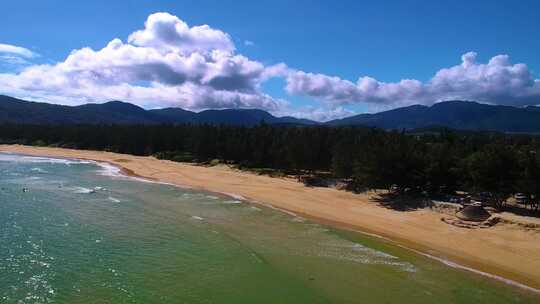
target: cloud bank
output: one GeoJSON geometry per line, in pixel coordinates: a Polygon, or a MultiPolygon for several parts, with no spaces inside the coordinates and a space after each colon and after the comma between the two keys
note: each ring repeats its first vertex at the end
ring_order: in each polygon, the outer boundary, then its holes
{"type": "MultiPolygon", "coordinates": [[[[129,101],[145,107],[180,107],[193,110],[212,108],[258,108],[281,114],[325,120],[355,114],[345,107],[352,104],[365,104],[371,109],[389,108],[410,104],[431,104],[438,101],[453,99],[466,99],[497,104],[528,105],[540,103],[540,80],[534,78],[531,72],[524,63],[512,64],[508,55],[497,55],[485,63],[476,62],[477,54],[472,51],[463,55],[460,64],[437,71],[429,81],[425,82],[413,79],[405,79],[398,82],[383,82],[367,76],[361,77],[355,82],[337,77],[313,73],[291,68],[283,63],[269,66],[239,54],[229,34],[206,25],[190,26],[177,17],[167,13],[157,13],[149,15],[143,28],[132,33],[125,41],[116,38],[100,49],[84,48],[73,50],[64,61],[53,64],[31,65],[16,73],[0,73],[0,93],[50,102],[69,104],[115,100],[129,101]],[[307,96],[315,99],[314,105],[299,108],[284,100],[275,98],[263,92],[261,84],[273,77],[283,78],[286,82],[285,91],[292,96],[307,96]]],[[[26,60],[40,56],[25,48],[0,43],[0,55],[26,60]]]]}
{"type": "Polygon", "coordinates": [[[526,65],[521,63],[511,64],[509,55],[497,55],[490,59],[488,63],[484,64],[476,62],[477,53],[469,52],[462,56],[461,64],[440,70],[426,83],[413,79],[406,79],[393,83],[382,82],[368,76],[360,77],[356,83],[336,77],[299,71],[292,71],[287,77],[287,84],[286,89],[289,94],[309,96],[326,102],[333,105],[342,105],[354,103],[368,103],[387,106],[397,106],[416,103],[421,104],[431,104],[438,101],[457,99],[473,100],[487,103],[513,105],[519,106],[540,104],[540,80],[534,78],[526,65]]]}
{"type": "Polygon", "coordinates": [[[145,23],[145,27],[131,34],[126,43],[117,38],[110,41],[103,49],[97,50],[86,48],[75,50],[62,62],[51,65],[36,65],[28,67],[18,74],[0,74],[0,91],[20,96],[31,96],[42,100],[76,104],[92,101],[125,100],[149,107],[177,106],[190,109],[255,107],[270,110],[277,110],[287,103],[282,100],[277,100],[261,92],[259,87],[262,81],[268,77],[272,68],[235,53],[235,47],[229,35],[206,25],[190,27],[177,17],[166,13],[156,13],[149,16],[145,23]]]}

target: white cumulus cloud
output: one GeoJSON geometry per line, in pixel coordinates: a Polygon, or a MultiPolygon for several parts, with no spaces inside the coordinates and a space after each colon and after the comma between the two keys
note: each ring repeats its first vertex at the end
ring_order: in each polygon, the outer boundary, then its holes
{"type": "Polygon", "coordinates": [[[281,109],[274,113],[279,116],[288,116],[313,120],[321,122],[324,122],[332,120],[339,119],[357,114],[355,112],[347,109],[340,106],[336,107],[320,107],[306,106],[298,108],[294,109],[290,108],[285,108],[281,109]]]}
{"type": "Polygon", "coordinates": [[[130,35],[128,41],[133,44],[138,46],[149,47],[163,51],[163,52],[176,51],[187,54],[195,52],[208,52],[214,50],[220,50],[229,52],[233,52],[235,48],[233,43],[228,34],[205,25],[189,27],[186,23],[177,17],[165,12],[161,12],[152,14],[147,18],[144,29],[135,32],[130,35]]]}
{"type": "Polygon", "coordinates": [[[159,107],[164,106],[176,106],[190,109],[252,107],[274,110],[284,106],[284,101],[275,99],[261,92],[259,88],[261,82],[271,76],[263,64],[236,53],[234,45],[228,34],[205,25],[191,27],[175,16],[165,13],[156,13],[149,16],[145,23],[145,27],[131,34],[126,43],[116,37],[100,50],[85,48],[74,50],[64,61],[51,65],[38,65],[30,66],[16,74],[0,74],[0,91],[18,96],[29,96],[35,99],[72,104],[78,104],[90,101],[105,101],[115,99],[133,102],[143,106],[159,107]]]}
{"type": "Polygon", "coordinates": [[[288,74],[286,90],[291,94],[309,96],[336,105],[341,105],[355,103],[369,103],[381,105],[393,106],[416,103],[428,104],[443,100],[458,99],[464,99],[497,104],[518,105],[533,105],[540,104],[540,80],[534,78],[526,65],[521,63],[512,64],[508,55],[498,55],[494,57],[487,63],[480,63],[476,61],[477,54],[472,51],[463,55],[461,64],[440,70],[427,82],[423,82],[413,79],[405,79],[398,82],[383,82],[367,76],[360,77],[356,83],[336,77],[299,71],[292,71],[288,74]]]}

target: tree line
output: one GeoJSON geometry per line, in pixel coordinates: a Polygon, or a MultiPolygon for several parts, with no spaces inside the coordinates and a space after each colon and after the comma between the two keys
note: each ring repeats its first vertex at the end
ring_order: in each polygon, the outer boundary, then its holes
{"type": "Polygon", "coordinates": [[[540,194],[540,140],[538,136],[481,132],[466,132],[441,129],[434,132],[430,131],[410,133],[361,127],[293,126],[273,126],[262,123],[254,127],[219,125],[33,125],[8,124],[0,125],[0,142],[110,151],[138,155],[153,155],[159,158],[180,161],[203,162],[216,159],[246,168],[261,168],[286,171],[296,174],[322,173],[348,181],[351,189],[358,191],[365,189],[395,189],[412,193],[449,194],[459,190],[475,193],[485,193],[496,206],[501,207],[509,196],[515,193],[524,193],[532,203],[538,205],[540,194]]]}

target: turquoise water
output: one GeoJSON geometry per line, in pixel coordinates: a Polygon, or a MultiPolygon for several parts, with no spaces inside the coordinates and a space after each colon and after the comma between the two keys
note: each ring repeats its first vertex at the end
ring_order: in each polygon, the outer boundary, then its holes
{"type": "Polygon", "coordinates": [[[39,158],[10,154],[0,154],[0,303],[363,303],[538,303],[539,297],[519,289],[473,274],[454,269],[373,238],[333,229],[279,211],[226,196],[195,191],[123,177],[114,168],[90,162],[39,158]]]}

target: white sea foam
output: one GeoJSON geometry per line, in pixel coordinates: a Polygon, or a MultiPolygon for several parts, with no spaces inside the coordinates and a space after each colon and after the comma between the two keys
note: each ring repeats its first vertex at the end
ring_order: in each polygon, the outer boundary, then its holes
{"type": "Polygon", "coordinates": [[[234,193],[220,192],[223,194],[230,197],[235,199],[238,200],[242,201],[246,201],[246,198],[240,195],[234,193]]]}
{"type": "Polygon", "coordinates": [[[108,201],[109,200],[112,202],[116,203],[120,203],[121,201],[119,199],[112,197],[108,197],[108,201]]]}
{"type": "Polygon", "coordinates": [[[240,204],[243,202],[239,200],[227,200],[222,202],[225,204],[240,204]]]}
{"type": "Polygon", "coordinates": [[[63,164],[69,165],[74,164],[88,164],[92,162],[88,161],[82,160],[63,158],[57,158],[41,157],[10,153],[0,152],[0,161],[11,162],[39,163],[63,164]]]}
{"type": "Polygon", "coordinates": [[[321,248],[317,252],[317,256],[342,260],[371,265],[385,265],[399,268],[400,270],[408,272],[416,272],[414,265],[406,261],[402,261],[397,257],[360,244],[340,239],[329,240],[320,244],[321,248]]]}
{"type": "Polygon", "coordinates": [[[72,188],[74,193],[82,194],[86,194],[95,193],[95,191],[96,190],[83,187],[76,187],[72,188]]]}
{"type": "MultiPolygon", "coordinates": [[[[116,178],[128,179],[146,183],[158,184],[174,186],[180,187],[180,186],[170,183],[159,181],[154,180],[141,177],[134,176],[130,176],[123,173],[121,168],[112,164],[104,162],[92,161],[92,163],[100,167],[100,170],[98,170],[98,174],[105,176],[116,178]]],[[[180,188],[190,188],[188,187],[182,187],[180,188]]]]}
{"type": "Polygon", "coordinates": [[[67,158],[56,158],[33,156],[16,153],[6,152],[0,152],[0,161],[11,162],[39,163],[62,164],[68,165],[79,164],[93,164],[100,167],[99,174],[105,176],[130,179],[142,182],[149,183],[168,185],[189,189],[191,187],[178,185],[170,183],[152,180],[144,178],[125,175],[120,167],[113,165],[109,163],[96,161],[67,158]]]}
{"type": "Polygon", "coordinates": [[[204,218],[197,216],[192,216],[191,218],[199,221],[203,221],[204,219],[204,218]]]}
{"type": "Polygon", "coordinates": [[[98,172],[98,173],[103,176],[118,177],[123,177],[126,175],[122,174],[122,173],[120,168],[111,164],[102,162],[93,162],[101,168],[98,172]]]}
{"type": "Polygon", "coordinates": [[[47,173],[49,172],[43,169],[38,167],[33,167],[35,168],[30,169],[31,171],[41,173],[47,173]]]}
{"type": "MultiPolygon", "coordinates": [[[[105,176],[120,178],[124,178],[147,183],[164,184],[165,185],[178,186],[173,184],[139,177],[129,176],[123,173],[121,168],[110,163],[97,161],[66,158],[56,158],[32,156],[6,152],[0,152],[0,161],[13,162],[41,163],[62,164],[68,165],[79,164],[93,164],[100,167],[98,174],[105,176]]],[[[190,187],[181,187],[185,189],[190,187]]]]}
{"type": "Polygon", "coordinates": [[[261,205],[270,209],[272,209],[288,215],[293,217],[297,217],[297,214],[291,211],[273,206],[273,205],[260,202],[256,201],[252,201],[250,202],[255,203],[261,205]]]}
{"type": "Polygon", "coordinates": [[[360,252],[365,253],[370,255],[388,259],[398,259],[398,258],[394,256],[381,251],[376,250],[357,243],[353,243],[352,250],[356,252],[360,252]]]}
{"type": "Polygon", "coordinates": [[[296,216],[298,217],[293,217],[292,221],[295,222],[297,222],[302,223],[306,221],[305,218],[300,217],[296,216]]]}

